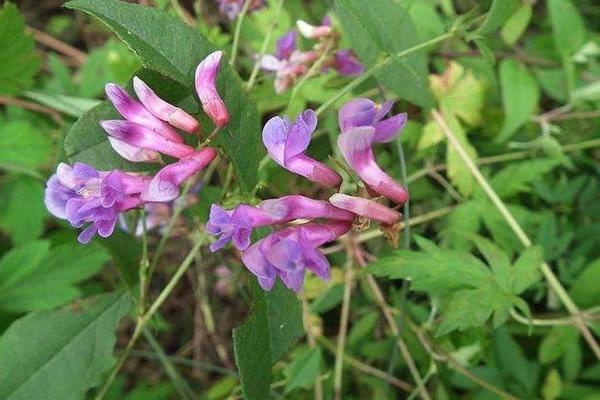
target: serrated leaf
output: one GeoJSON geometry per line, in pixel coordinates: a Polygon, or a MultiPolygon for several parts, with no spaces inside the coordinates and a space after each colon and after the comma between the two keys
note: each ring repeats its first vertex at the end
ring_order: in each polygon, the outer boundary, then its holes
{"type": "Polygon", "coordinates": [[[303,332],[301,306],[295,294],[287,288],[278,280],[270,292],[263,291],[254,280],[252,284],[254,302],[252,312],[244,322],[233,331],[234,349],[236,361],[242,382],[242,391],[245,398],[249,400],[261,400],[269,398],[272,364],[288,351],[295,338],[303,332]]]}
{"type": "Polygon", "coordinates": [[[295,389],[302,388],[306,389],[313,385],[318,375],[321,361],[321,349],[318,347],[314,347],[308,349],[297,357],[293,359],[291,363],[286,368],[284,372],[288,380],[285,390],[286,395],[295,389]]]}
{"type": "Polygon", "coordinates": [[[40,241],[34,241],[23,246],[14,248],[0,260],[0,309],[16,313],[53,308],[64,304],[78,296],[80,292],[74,285],[96,274],[109,258],[107,253],[97,245],[92,244],[85,247],[73,243],[65,244],[49,250],[48,242],[40,241]]]}
{"type": "Polygon", "coordinates": [[[540,90],[535,79],[529,72],[525,66],[511,59],[504,59],[500,65],[500,82],[502,93],[502,99],[505,118],[503,126],[496,141],[505,141],[512,137],[520,127],[529,121],[531,116],[537,108],[540,96],[540,90]]]}
{"type": "MultiPolygon", "coordinates": [[[[94,16],[103,22],[111,29],[137,54],[145,68],[156,71],[187,88],[187,95],[192,94],[195,68],[201,60],[216,48],[200,34],[180,20],[160,10],[114,0],[108,0],[100,2],[91,0],[75,0],[66,4],[67,7],[83,11],[94,16]]],[[[217,83],[219,91],[230,113],[230,122],[218,135],[216,142],[223,147],[233,163],[239,183],[243,191],[251,191],[257,183],[257,168],[264,152],[260,139],[260,120],[255,108],[245,95],[239,83],[239,79],[227,64],[223,61],[217,83]]],[[[73,158],[79,154],[79,148],[71,146],[70,153],[73,158]]],[[[87,118],[90,129],[98,129],[92,118],[87,118]]]]}
{"type": "Polygon", "coordinates": [[[18,177],[3,185],[0,194],[0,228],[9,234],[12,240],[15,245],[23,244],[38,237],[43,232],[44,226],[44,220],[48,215],[43,201],[44,191],[44,187],[42,183],[35,179],[27,177],[18,177]]]}
{"type": "Polygon", "coordinates": [[[543,261],[542,249],[538,246],[534,246],[525,249],[518,258],[513,266],[513,286],[512,290],[515,294],[519,294],[540,280],[542,276],[540,270],[540,266],[543,261]]]}
{"type": "Polygon", "coordinates": [[[586,31],[584,23],[577,9],[570,0],[548,0],[547,3],[555,41],[556,47],[559,53],[569,56],[575,54],[584,44],[586,40],[586,31]]]}
{"type": "Polygon", "coordinates": [[[89,388],[98,384],[105,371],[113,365],[115,360],[112,354],[116,338],[114,334],[120,320],[130,310],[131,304],[129,295],[119,292],[94,297],[80,304],[53,311],[40,311],[29,314],[13,323],[0,339],[0,377],[0,398],[8,400],[52,399],[71,400],[82,399],[89,388]]]}
{"type": "Polygon", "coordinates": [[[488,34],[496,30],[502,26],[518,8],[519,4],[519,0],[494,0],[491,7],[484,22],[479,30],[482,35],[488,34]]]}
{"type": "Polygon", "coordinates": [[[560,165],[560,161],[555,159],[537,159],[520,162],[514,162],[505,167],[493,176],[490,182],[497,194],[502,198],[507,198],[523,192],[530,192],[532,189],[531,184],[540,180],[543,176],[551,171],[555,168],[560,165]]]}
{"type": "Polygon", "coordinates": [[[0,12],[0,44],[0,66],[0,94],[9,95],[19,94],[23,90],[29,87],[33,84],[33,78],[39,70],[41,64],[39,58],[35,52],[35,39],[30,35],[25,33],[25,21],[14,4],[7,2],[0,12]]]}
{"type": "MultiPolygon", "coordinates": [[[[382,57],[395,54],[421,43],[407,11],[402,7],[390,0],[373,0],[368,2],[361,0],[336,0],[335,5],[336,13],[341,21],[344,33],[366,68],[370,68],[381,61],[382,57]]],[[[426,108],[431,106],[431,97],[427,89],[427,60],[425,52],[416,52],[400,60],[395,60],[375,74],[377,80],[402,98],[426,108]]]]}
{"type": "Polygon", "coordinates": [[[478,249],[484,257],[486,261],[493,271],[495,279],[502,288],[507,291],[511,291],[512,285],[512,279],[510,258],[508,256],[503,250],[487,239],[477,236],[473,236],[472,239],[475,243],[478,249]]]}
{"type": "Polygon", "coordinates": [[[481,121],[481,112],[485,101],[484,94],[485,96],[484,84],[478,80],[470,70],[466,70],[461,64],[451,61],[442,75],[431,74],[429,78],[430,85],[432,92],[439,103],[442,110],[459,118],[467,124],[473,126],[479,125],[481,121]]]}

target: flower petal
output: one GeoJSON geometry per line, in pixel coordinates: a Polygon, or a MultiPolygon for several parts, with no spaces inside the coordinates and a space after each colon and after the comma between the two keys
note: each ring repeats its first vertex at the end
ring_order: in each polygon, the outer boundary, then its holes
{"type": "Polygon", "coordinates": [[[262,137],[263,142],[271,158],[279,164],[283,166],[284,164],[284,153],[288,130],[290,126],[283,118],[276,116],[268,120],[263,128],[262,137]]]}
{"type": "Polygon", "coordinates": [[[379,122],[375,126],[376,132],[373,140],[374,142],[383,143],[389,142],[399,135],[401,131],[404,127],[407,121],[407,113],[401,113],[379,122]]]}
{"type": "Polygon", "coordinates": [[[374,102],[365,98],[358,98],[348,102],[341,107],[339,111],[338,116],[340,127],[342,133],[359,126],[369,126],[373,124],[376,115],[376,111],[374,102]]]}
{"type": "Polygon", "coordinates": [[[207,56],[197,67],[195,77],[195,84],[196,90],[202,105],[203,109],[217,127],[221,127],[225,125],[229,122],[229,114],[227,109],[216,88],[216,78],[219,71],[222,55],[222,51],[215,51],[207,56]]]}

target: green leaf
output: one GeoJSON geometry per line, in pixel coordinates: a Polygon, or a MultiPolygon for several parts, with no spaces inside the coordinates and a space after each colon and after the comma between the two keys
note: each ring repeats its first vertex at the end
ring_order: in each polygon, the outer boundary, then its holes
{"type": "Polygon", "coordinates": [[[7,400],[55,399],[68,400],[82,399],[89,388],[98,384],[104,372],[114,364],[113,349],[116,339],[114,333],[120,320],[132,308],[129,295],[118,292],[95,297],[75,306],[70,306],[54,311],[40,311],[29,314],[13,323],[0,339],[0,374],[3,378],[0,382],[0,398],[7,400]]]}
{"type": "Polygon", "coordinates": [[[570,56],[574,54],[585,44],[586,38],[586,31],[584,23],[577,9],[570,0],[548,0],[547,3],[551,22],[554,35],[554,39],[558,52],[566,56],[570,56]]]}
{"type": "Polygon", "coordinates": [[[33,37],[25,33],[25,21],[14,4],[7,2],[0,12],[0,44],[0,66],[0,94],[9,95],[16,95],[33,84],[33,78],[39,70],[41,62],[35,52],[35,41],[33,37]]]}
{"type": "Polygon", "coordinates": [[[542,277],[540,270],[540,266],[543,261],[543,253],[541,247],[537,246],[527,248],[523,251],[513,266],[513,270],[512,274],[513,278],[513,286],[512,291],[516,294],[520,294],[532,285],[538,282],[542,277]]]}
{"type": "Polygon", "coordinates": [[[284,372],[288,380],[285,390],[286,395],[295,389],[302,388],[307,389],[313,385],[318,375],[321,361],[321,349],[318,347],[308,349],[293,359],[291,363],[286,368],[284,372]]]}
{"type": "Polygon", "coordinates": [[[284,287],[282,283],[278,280],[270,292],[263,291],[254,280],[252,284],[254,303],[252,312],[242,324],[234,330],[233,335],[235,356],[242,383],[242,390],[244,397],[249,400],[261,400],[269,398],[272,364],[288,351],[294,339],[303,333],[301,305],[294,292],[284,287]]]}
{"type": "Polygon", "coordinates": [[[505,167],[493,176],[490,182],[497,194],[502,198],[507,198],[525,192],[530,192],[532,189],[531,184],[537,182],[544,176],[555,168],[560,165],[560,161],[555,159],[537,159],[520,162],[514,162],[505,167]]]}
{"type": "Polygon", "coordinates": [[[590,83],[586,85],[573,90],[572,97],[574,101],[589,101],[591,102],[600,101],[600,80],[596,80],[595,82],[590,83]]]}
{"type": "Polygon", "coordinates": [[[589,265],[580,273],[572,284],[570,289],[570,293],[576,303],[582,307],[588,307],[600,305],[600,292],[598,289],[598,278],[600,275],[600,259],[593,262],[589,265]]]}
{"type": "Polygon", "coordinates": [[[559,398],[561,394],[563,389],[563,385],[561,377],[559,373],[556,369],[551,369],[548,373],[544,382],[542,389],[542,395],[544,400],[555,400],[559,398]]]}
{"type": "Polygon", "coordinates": [[[100,103],[100,100],[91,99],[87,98],[62,95],[57,95],[38,92],[26,91],[23,95],[41,104],[65,114],[74,117],[79,117],[100,103]]]}
{"type": "Polygon", "coordinates": [[[349,346],[355,346],[368,337],[372,334],[376,324],[379,318],[379,314],[375,312],[369,312],[352,324],[352,327],[349,332],[347,342],[349,346]]]}
{"type": "Polygon", "coordinates": [[[512,275],[510,259],[504,251],[489,240],[478,236],[473,236],[473,239],[478,249],[484,257],[491,268],[494,274],[496,280],[503,289],[507,291],[511,291],[512,283],[512,275]]]}
{"type": "Polygon", "coordinates": [[[25,120],[9,120],[8,122],[0,124],[0,165],[12,166],[15,165],[26,168],[34,169],[49,161],[52,150],[52,142],[47,133],[44,133],[25,120]]]}
{"type": "MultiPolygon", "coordinates": [[[[380,62],[382,58],[412,47],[420,43],[417,33],[409,15],[404,8],[391,0],[335,0],[336,13],[341,21],[344,32],[366,68],[370,68],[380,62]]],[[[431,106],[432,100],[427,88],[427,58],[425,52],[418,52],[401,59],[395,59],[387,66],[374,75],[378,81],[404,99],[426,108],[431,106]]]]}
{"type": "Polygon", "coordinates": [[[14,179],[3,185],[0,194],[0,228],[11,236],[12,242],[16,245],[25,243],[38,237],[43,232],[44,226],[44,220],[48,215],[43,199],[44,197],[44,186],[40,181],[27,177],[19,177],[18,179],[14,179]]]}
{"type": "Polygon", "coordinates": [[[479,30],[482,35],[485,35],[493,32],[502,26],[519,7],[520,1],[518,0],[494,0],[485,20],[479,30]]]}
{"type": "Polygon", "coordinates": [[[540,95],[540,90],[535,79],[529,72],[525,66],[511,59],[504,59],[500,65],[500,83],[502,91],[502,98],[505,115],[504,125],[496,141],[505,141],[512,137],[515,132],[523,125],[528,122],[531,116],[538,106],[540,95]]]}
{"type": "Polygon", "coordinates": [[[109,258],[107,252],[97,245],[91,244],[85,247],[71,243],[56,247],[49,251],[47,242],[35,241],[12,250],[0,260],[0,309],[16,313],[53,308],[64,304],[78,296],[80,292],[74,285],[89,278],[98,272],[109,258]]]}
{"type": "MultiPolygon", "coordinates": [[[[187,90],[186,96],[192,94],[195,68],[203,58],[216,49],[209,41],[180,20],[160,10],[114,0],[108,0],[100,2],[92,0],[75,0],[66,4],[67,7],[83,11],[98,18],[119,36],[139,57],[144,67],[157,72],[184,86],[187,90]]],[[[224,60],[222,64],[217,83],[219,91],[230,113],[230,122],[219,134],[216,142],[223,147],[233,163],[239,183],[243,191],[251,191],[257,183],[257,169],[264,152],[260,140],[260,120],[255,108],[245,95],[239,83],[239,79],[224,60]]],[[[71,157],[89,149],[72,143],[68,152],[71,157]]],[[[97,130],[97,120],[84,116],[87,122],[86,127],[97,130]]],[[[104,134],[104,146],[98,143],[99,136],[95,134],[98,150],[104,151],[108,143],[104,134]]],[[[85,128],[80,123],[79,130],[85,128]]]]}
{"type": "Polygon", "coordinates": [[[543,364],[549,364],[559,359],[566,351],[570,347],[574,345],[578,345],[578,332],[573,326],[555,326],[549,334],[543,338],[542,342],[538,349],[538,360],[543,364]]]}
{"type": "Polygon", "coordinates": [[[501,32],[501,36],[504,42],[509,46],[514,46],[522,35],[526,31],[532,16],[532,5],[528,3],[524,3],[508,20],[502,28],[501,32]]]}

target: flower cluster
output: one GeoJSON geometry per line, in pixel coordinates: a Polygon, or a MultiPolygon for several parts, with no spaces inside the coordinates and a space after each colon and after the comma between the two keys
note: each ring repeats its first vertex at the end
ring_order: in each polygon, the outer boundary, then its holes
{"type": "MultiPolygon", "coordinates": [[[[241,204],[229,211],[217,205],[212,205],[207,231],[218,238],[210,247],[212,251],[217,251],[231,241],[242,254],[242,262],[256,276],[261,287],[266,290],[271,290],[278,276],[288,288],[299,291],[303,285],[306,269],[324,279],[329,279],[330,267],[326,258],[317,248],[336,239],[351,230],[356,216],[377,221],[384,230],[395,226],[402,217],[399,212],[372,199],[336,193],[326,201],[314,199],[299,195],[289,195],[276,199],[264,200],[256,206],[241,204]],[[277,226],[283,224],[287,225],[251,245],[251,234],[254,228],[265,226],[277,226]]],[[[405,189],[377,165],[372,148],[373,144],[389,142],[399,134],[406,122],[406,114],[402,113],[386,118],[392,107],[392,102],[379,105],[367,99],[356,99],[344,105],[339,112],[340,134],[338,144],[343,157],[361,180],[370,194],[375,197],[381,196],[399,205],[409,200],[405,189]]],[[[306,152],[317,124],[316,114],[310,109],[298,115],[293,123],[289,118],[273,117],[263,127],[263,142],[271,158],[282,167],[313,182],[338,190],[342,182],[342,177],[327,165],[308,156],[306,152]]]]}
{"type": "MultiPolygon", "coordinates": [[[[101,125],[108,134],[111,146],[122,157],[133,162],[162,162],[161,155],[173,157],[176,161],[163,167],[153,176],[144,176],[117,170],[99,171],[84,163],[75,163],[72,167],[64,163],[59,165],[55,174],[48,180],[45,195],[45,202],[49,211],[58,218],[65,219],[75,228],[87,226],[77,239],[82,243],[88,243],[96,233],[103,237],[109,237],[113,232],[117,221],[124,211],[144,206],[153,209],[152,205],[171,202],[179,197],[181,184],[204,169],[216,156],[216,150],[209,146],[198,150],[186,144],[178,132],[198,133],[200,129],[198,121],[188,113],[162,99],[138,77],[134,77],[132,85],[139,101],[134,99],[120,86],[110,83],[106,85],[106,95],[124,120],[100,121],[101,125]]],[[[221,52],[216,52],[209,55],[197,66],[195,83],[202,107],[218,129],[227,124],[230,116],[216,89],[215,80],[220,66],[221,52]]]]}
{"type": "Polygon", "coordinates": [[[295,81],[309,72],[311,66],[326,53],[320,71],[325,72],[333,67],[340,75],[349,76],[359,75],[364,71],[363,67],[350,49],[337,50],[330,53],[330,49],[335,47],[338,37],[332,26],[330,18],[326,16],[320,26],[313,26],[301,20],[297,22],[298,31],[306,38],[317,41],[313,48],[307,51],[299,50],[297,44],[297,31],[290,31],[277,41],[275,54],[265,55],[261,60],[261,69],[276,73],[274,86],[277,93],[281,93],[293,85],[295,81]]]}

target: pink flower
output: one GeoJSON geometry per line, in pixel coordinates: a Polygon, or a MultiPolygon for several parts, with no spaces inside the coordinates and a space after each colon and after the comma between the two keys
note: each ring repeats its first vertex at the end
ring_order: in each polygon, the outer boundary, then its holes
{"type": "Polygon", "coordinates": [[[299,31],[303,36],[309,39],[318,39],[326,37],[330,35],[332,31],[332,27],[328,24],[324,24],[319,26],[312,25],[302,20],[297,20],[296,24],[299,31]]]}
{"type": "Polygon", "coordinates": [[[352,213],[335,207],[326,201],[316,200],[299,195],[290,195],[276,199],[264,200],[256,208],[244,204],[238,205],[235,209],[228,211],[215,204],[211,206],[210,218],[206,226],[207,232],[220,238],[210,246],[211,251],[216,251],[232,240],[238,250],[244,250],[249,246],[252,230],[257,227],[284,223],[299,219],[315,219],[320,218],[350,221],[355,217],[352,213]]]}
{"type": "Polygon", "coordinates": [[[385,115],[390,111],[393,105],[394,101],[389,101],[380,106],[368,99],[364,98],[358,98],[348,102],[341,107],[338,114],[339,123],[342,134],[347,131],[356,127],[367,126],[371,126],[375,128],[376,133],[373,141],[379,143],[389,142],[398,136],[398,135],[404,127],[407,121],[407,113],[396,114],[384,120],[385,115]]]}
{"type": "Polygon", "coordinates": [[[146,84],[136,76],[132,79],[135,92],[139,99],[146,109],[152,113],[156,117],[167,122],[173,126],[189,133],[194,133],[198,131],[200,127],[198,121],[189,114],[180,108],[168,103],[162,99],[146,84]]]}
{"type": "Polygon", "coordinates": [[[214,160],[216,156],[216,150],[211,147],[206,147],[174,163],[166,166],[159,171],[152,179],[149,184],[141,194],[140,198],[145,201],[160,202],[167,202],[176,199],[180,193],[179,186],[186,180],[199,172],[214,160]]]}
{"type": "Polygon", "coordinates": [[[118,140],[136,148],[149,150],[159,152],[177,158],[183,158],[188,156],[195,152],[193,148],[182,143],[172,141],[160,135],[153,130],[145,126],[134,122],[118,120],[100,121],[101,125],[110,136],[118,140]]]}
{"type": "Polygon", "coordinates": [[[390,208],[371,200],[363,198],[351,196],[340,193],[336,193],[330,197],[329,201],[335,206],[341,209],[343,209],[365,218],[372,219],[386,225],[392,225],[398,222],[401,218],[401,214],[398,212],[390,208]]]}
{"type": "Polygon", "coordinates": [[[338,138],[337,143],[344,158],[361,179],[374,191],[387,198],[401,205],[408,200],[408,193],[401,185],[383,171],[376,162],[372,147],[376,133],[376,128],[369,126],[360,126],[341,134],[338,138]]]}
{"type": "Polygon", "coordinates": [[[225,126],[229,121],[229,114],[227,109],[216,88],[216,78],[219,71],[222,55],[222,51],[215,51],[207,56],[198,66],[196,70],[195,81],[196,90],[201,102],[204,111],[218,128],[225,126]]]}
{"type": "Polygon", "coordinates": [[[298,116],[293,124],[288,118],[272,117],[265,125],[263,129],[263,142],[273,160],[285,168],[314,182],[335,188],[339,187],[342,181],[340,175],[326,165],[309,157],[305,153],[317,124],[316,114],[311,110],[307,110],[298,116]]]}

